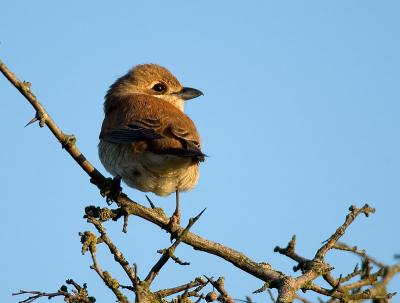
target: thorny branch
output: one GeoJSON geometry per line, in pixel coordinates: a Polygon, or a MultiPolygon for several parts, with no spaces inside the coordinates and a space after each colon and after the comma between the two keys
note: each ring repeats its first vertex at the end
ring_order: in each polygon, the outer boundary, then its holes
{"type": "MultiPolygon", "coordinates": [[[[103,209],[108,216],[104,217],[91,216],[87,213],[88,221],[94,225],[100,234],[99,238],[89,231],[82,234],[83,251],[89,250],[93,261],[92,267],[114,293],[120,302],[128,302],[127,297],[121,292],[120,288],[136,291],[136,302],[161,302],[163,297],[183,291],[183,295],[178,297],[179,301],[191,297],[204,298],[210,302],[216,300],[223,302],[234,302],[224,288],[223,279],[214,280],[207,278],[208,282],[197,279],[184,285],[156,292],[150,292],[148,287],[164,264],[171,258],[177,260],[173,255],[164,251],[162,256],[150,272],[144,282],[139,279],[135,267],[131,267],[122,254],[107,235],[101,222],[111,219],[115,220],[124,217],[124,229],[126,229],[128,215],[138,216],[162,228],[171,234],[178,235],[174,244],[167,250],[172,252],[181,241],[194,248],[220,257],[251,275],[264,281],[264,286],[255,292],[261,292],[275,287],[279,292],[275,302],[292,302],[296,299],[304,302],[308,301],[297,295],[298,290],[306,291],[310,290],[328,297],[332,300],[347,301],[351,300],[380,299],[389,300],[393,294],[386,293],[386,286],[392,277],[400,271],[400,263],[392,266],[386,266],[362,253],[356,248],[350,248],[338,242],[348,227],[359,214],[363,213],[367,216],[375,211],[367,204],[360,208],[351,207],[345,221],[317,252],[312,259],[305,258],[295,251],[295,236],[289,243],[286,248],[275,247],[275,251],[292,259],[297,263],[293,270],[301,270],[301,275],[295,278],[284,274],[274,269],[267,263],[253,261],[242,253],[218,243],[210,241],[190,232],[190,224],[185,228],[175,223],[171,226],[169,218],[160,208],[156,208],[152,203],[150,208],[144,206],[131,200],[126,194],[121,193],[111,197],[119,207],[113,210],[103,209]],[[361,269],[356,268],[344,277],[334,278],[331,273],[332,267],[324,261],[326,255],[331,249],[338,249],[352,252],[363,258],[363,265],[361,269]],[[117,262],[123,267],[133,286],[121,286],[108,272],[101,269],[96,258],[96,245],[103,241],[108,247],[117,262]],[[212,292],[205,296],[198,292],[208,283],[212,284],[221,295],[217,296],[212,292]],[[321,276],[326,280],[331,288],[327,289],[314,284],[314,280],[321,276]],[[369,263],[375,264],[379,269],[372,274],[369,263]],[[359,277],[358,281],[345,284],[355,277],[359,277]],[[194,291],[188,292],[192,287],[196,287],[194,291]]],[[[28,124],[38,121],[41,127],[46,125],[64,148],[90,177],[90,181],[103,191],[109,182],[84,156],[77,147],[75,136],[64,134],[32,92],[30,83],[22,82],[0,61],[0,71],[20,92],[31,104],[36,112],[35,116],[28,124]]],[[[60,290],[59,292],[49,293],[22,291],[16,294],[32,294],[25,302],[31,302],[40,297],[64,296],[65,300],[72,297],[69,293],[60,290]]],[[[78,302],[86,302],[84,299],[78,302]]]]}
{"type": "Polygon", "coordinates": [[[155,264],[147,276],[145,280],[149,285],[153,282],[154,279],[160,271],[163,266],[167,263],[170,258],[174,259],[175,262],[181,265],[189,265],[189,263],[185,263],[178,260],[174,255],[175,250],[177,247],[182,241],[184,237],[185,237],[189,230],[194,224],[198,220],[205,210],[204,210],[195,217],[190,219],[188,224],[184,231],[179,235],[178,236],[174,243],[167,249],[160,251],[159,251],[162,255],[158,262],[155,264]]]}
{"type": "Polygon", "coordinates": [[[88,231],[81,234],[82,252],[90,251],[92,257],[93,263],[92,267],[104,282],[114,293],[120,302],[128,302],[127,297],[123,295],[119,288],[126,289],[132,291],[136,294],[136,301],[141,303],[146,302],[161,302],[164,297],[180,292],[184,292],[180,297],[184,296],[187,298],[195,296],[201,298],[204,296],[198,293],[208,283],[199,278],[192,282],[176,287],[165,290],[151,292],[149,288],[151,284],[164,265],[171,259],[182,265],[187,265],[174,256],[175,250],[189,230],[200,217],[203,214],[204,210],[195,217],[190,219],[188,224],[184,231],[178,235],[175,241],[168,249],[161,251],[162,255],[159,261],[153,267],[144,281],[141,281],[137,274],[136,266],[131,267],[122,253],[112,241],[108,235],[105,228],[101,222],[113,217],[113,212],[105,208],[88,207],[85,209],[87,221],[95,226],[100,235],[98,239],[92,232],[88,231]],[[120,285],[116,279],[113,279],[109,273],[101,270],[96,257],[96,253],[97,245],[101,243],[105,243],[114,258],[124,270],[132,285],[120,285]],[[187,292],[194,287],[194,290],[187,292]]]}

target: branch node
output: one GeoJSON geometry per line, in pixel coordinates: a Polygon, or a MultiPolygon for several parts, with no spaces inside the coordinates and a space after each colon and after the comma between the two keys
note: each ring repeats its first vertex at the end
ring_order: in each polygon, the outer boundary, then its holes
{"type": "Polygon", "coordinates": [[[80,233],[82,246],[82,251],[81,249],[83,256],[88,250],[92,253],[96,253],[97,238],[95,234],[90,231],[85,231],[84,233],[80,233]]]}
{"type": "Polygon", "coordinates": [[[71,148],[71,146],[75,145],[76,141],[77,141],[76,137],[72,134],[72,135],[63,134],[63,139],[61,140],[61,144],[63,149],[70,148],[71,148]]]}

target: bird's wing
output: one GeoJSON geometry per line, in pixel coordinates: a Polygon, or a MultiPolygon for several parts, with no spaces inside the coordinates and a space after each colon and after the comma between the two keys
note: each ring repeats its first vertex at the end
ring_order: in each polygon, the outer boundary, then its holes
{"type": "Polygon", "coordinates": [[[139,141],[145,141],[163,138],[163,136],[159,133],[160,123],[157,119],[145,119],[141,120],[137,120],[129,121],[129,124],[128,124],[112,129],[105,133],[101,135],[101,139],[112,143],[121,144],[128,144],[133,143],[139,141]]]}
{"type": "Polygon", "coordinates": [[[182,125],[178,125],[170,124],[170,131],[173,136],[182,143],[182,147],[178,148],[166,149],[165,152],[170,153],[172,152],[179,155],[183,156],[194,157],[198,159],[199,161],[203,161],[206,156],[201,150],[198,136],[194,135],[188,128],[182,127],[182,125]]]}
{"type": "Polygon", "coordinates": [[[118,106],[112,112],[108,112],[106,116],[100,138],[111,143],[122,144],[132,144],[140,141],[146,143],[146,149],[155,153],[162,154],[171,154],[184,157],[191,157],[199,161],[203,161],[205,156],[201,151],[200,146],[200,139],[198,133],[194,124],[189,117],[172,105],[164,101],[160,107],[160,100],[151,96],[136,94],[121,100],[118,106]]]}

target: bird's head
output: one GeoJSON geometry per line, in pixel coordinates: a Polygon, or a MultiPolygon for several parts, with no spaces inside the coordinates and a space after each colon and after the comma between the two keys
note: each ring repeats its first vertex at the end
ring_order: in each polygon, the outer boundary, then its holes
{"type": "Polygon", "coordinates": [[[125,75],[117,80],[110,88],[107,95],[114,94],[121,96],[137,93],[149,95],[159,98],[172,104],[183,111],[185,101],[203,95],[202,91],[188,87],[183,87],[174,75],[170,71],[163,67],[155,64],[144,64],[142,65],[138,65],[133,68],[125,75]]]}

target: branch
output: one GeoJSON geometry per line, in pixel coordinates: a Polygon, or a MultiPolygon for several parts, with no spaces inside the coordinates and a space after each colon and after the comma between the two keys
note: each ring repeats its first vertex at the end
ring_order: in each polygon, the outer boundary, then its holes
{"type": "MultiPolygon", "coordinates": [[[[162,254],[161,258],[159,260],[153,267],[147,276],[145,280],[145,282],[146,282],[150,285],[158,274],[162,267],[167,263],[170,258],[173,258],[173,255],[177,247],[182,241],[187,234],[189,230],[205,211],[205,208],[203,211],[199,213],[196,217],[190,219],[188,224],[184,231],[180,233],[174,243],[167,249],[160,251],[162,254]]],[[[181,265],[189,265],[186,263],[181,263],[181,265]]],[[[175,258],[174,260],[178,263],[180,262],[177,262],[175,258]]]]}
{"type": "Polygon", "coordinates": [[[211,284],[220,294],[219,298],[218,296],[218,301],[222,302],[233,303],[235,302],[233,298],[230,296],[229,295],[225,289],[224,283],[224,279],[225,278],[221,277],[217,279],[219,280],[215,281],[211,278],[208,278],[206,275],[205,277],[211,284]]]}
{"type": "Polygon", "coordinates": [[[387,265],[377,260],[366,254],[365,250],[359,250],[357,246],[355,246],[351,247],[344,243],[339,242],[332,246],[333,250],[334,249],[351,252],[363,258],[368,259],[370,263],[372,263],[381,268],[383,268],[387,266],[387,265]]]}
{"type": "MultiPolygon", "coordinates": [[[[67,292],[59,290],[59,291],[51,293],[47,293],[39,291],[30,291],[20,290],[20,291],[16,293],[12,293],[13,296],[28,294],[29,294],[33,296],[30,296],[26,299],[22,301],[19,302],[22,303],[30,303],[34,301],[39,298],[43,297],[47,297],[48,299],[52,299],[53,297],[62,296],[67,299],[70,297],[70,294],[67,292]]],[[[85,302],[89,302],[91,301],[87,301],[85,302]]]]}
{"type": "Polygon", "coordinates": [[[303,257],[299,255],[295,252],[296,237],[294,234],[292,237],[286,248],[282,248],[278,246],[274,247],[274,252],[277,252],[288,257],[297,262],[298,262],[298,265],[294,267],[293,268],[294,271],[301,269],[303,273],[309,268],[312,262],[312,261],[303,257]]]}
{"type": "Polygon", "coordinates": [[[182,291],[185,291],[195,287],[201,286],[203,287],[209,282],[207,282],[201,278],[196,278],[195,280],[186,284],[172,288],[160,290],[155,292],[154,294],[162,298],[178,293],[182,291]]]}
{"type": "Polygon", "coordinates": [[[18,79],[15,74],[11,72],[0,59],[0,71],[20,92],[29,102],[36,111],[35,117],[31,121],[29,124],[33,121],[39,121],[42,128],[45,124],[62,145],[62,146],[91,178],[98,184],[102,184],[105,179],[103,175],[86,159],[76,146],[76,140],[74,136],[67,135],[61,130],[36,97],[31,90],[31,84],[27,82],[23,82],[18,79]]]}
{"type": "Polygon", "coordinates": [[[312,290],[317,293],[337,299],[342,300],[355,301],[359,300],[376,299],[389,299],[393,297],[396,293],[390,293],[382,295],[377,293],[376,289],[370,290],[372,289],[367,289],[361,292],[354,294],[344,296],[343,294],[338,292],[329,290],[325,288],[312,284],[307,289],[312,290]]]}
{"type": "Polygon", "coordinates": [[[92,258],[93,264],[91,267],[98,275],[102,279],[104,283],[114,294],[117,298],[120,303],[130,303],[126,297],[119,289],[120,286],[118,281],[112,277],[110,273],[101,269],[96,258],[97,240],[96,236],[90,232],[86,232],[83,234],[81,234],[81,241],[83,245],[82,250],[83,255],[88,249],[92,258]]]}
{"type": "Polygon", "coordinates": [[[129,262],[125,259],[124,255],[118,249],[108,236],[105,229],[101,223],[101,222],[93,218],[89,217],[87,220],[95,226],[97,230],[100,234],[100,239],[106,244],[114,258],[121,266],[124,270],[131,282],[134,287],[137,284],[138,280],[135,270],[133,267],[129,266],[129,262]]]}
{"type": "Polygon", "coordinates": [[[347,228],[354,220],[360,213],[364,213],[368,218],[369,214],[376,212],[375,211],[375,209],[371,207],[367,204],[366,204],[361,208],[356,208],[354,205],[349,208],[350,212],[346,217],[345,221],[336,231],[317,252],[314,258],[314,259],[318,260],[322,260],[325,256],[325,254],[329,251],[344,234],[347,228]]]}
{"type": "Polygon", "coordinates": [[[15,296],[27,294],[32,295],[25,299],[19,303],[30,303],[40,298],[44,297],[50,300],[55,297],[61,296],[64,297],[64,301],[72,303],[76,302],[85,303],[93,303],[97,300],[93,297],[89,297],[86,288],[86,284],[82,287],[72,279],[69,279],[65,282],[70,285],[73,285],[75,289],[68,293],[68,287],[64,285],[56,292],[49,293],[38,291],[29,291],[21,290],[16,293],[12,293],[13,296],[15,296]]]}

